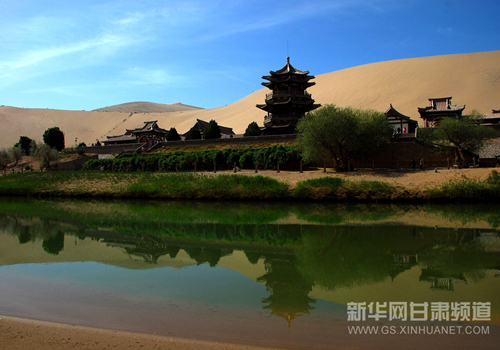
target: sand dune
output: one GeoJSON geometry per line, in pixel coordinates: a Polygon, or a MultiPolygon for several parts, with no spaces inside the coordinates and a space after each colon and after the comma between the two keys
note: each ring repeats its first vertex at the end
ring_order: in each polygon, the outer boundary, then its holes
{"type": "Polygon", "coordinates": [[[92,111],[101,112],[111,112],[134,113],[157,113],[174,112],[192,110],[199,110],[203,108],[192,106],[186,105],[179,102],[171,104],[163,104],[147,102],[129,102],[131,103],[126,103],[97,109],[92,111]]]}
{"type": "MultiPolygon", "coordinates": [[[[340,106],[350,106],[358,108],[369,108],[381,111],[388,110],[390,103],[400,112],[421,122],[417,108],[428,106],[428,98],[453,96],[452,104],[466,105],[465,114],[475,109],[483,113],[491,113],[491,109],[500,109],[500,51],[415,58],[374,63],[355,67],[316,76],[316,85],[309,89],[316,102],[323,104],[334,103],[340,106]]],[[[258,103],[263,103],[267,89],[263,88],[232,104],[214,109],[204,109],[178,104],[176,108],[183,109],[166,112],[155,109],[163,105],[157,104],[134,103],[99,109],[108,111],[70,111],[39,109],[23,109],[12,107],[0,107],[0,147],[12,146],[22,134],[40,140],[44,131],[49,127],[57,126],[66,133],[66,146],[74,145],[75,141],[91,143],[110,135],[119,135],[124,133],[126,128],[134,128],[140,126],[147,120],[157,120],[161,128],[175,127],[181,133],[186,132],[195,122],[197,118],[208,121],[213,118],[221,125],[231,127],[237,133],[243,133],[249,123],[255,121],[261,126],[264,118],[264,112],[254,106],[258,103]],[[146,113],[131,113],[130,107],[140,110],[140,104],[146,113]]],[[[297,66],[298,69],[307,70],[307,66],[297,66]]],[[[263,75],[268,72],[255,72],[256,75],[263,75]]],[[[271,71],[282,67],[269,67],[271,71]]]]}

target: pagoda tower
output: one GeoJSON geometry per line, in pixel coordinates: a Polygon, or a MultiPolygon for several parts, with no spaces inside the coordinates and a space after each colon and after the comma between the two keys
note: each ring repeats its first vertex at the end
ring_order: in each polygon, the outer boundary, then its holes
{"type": "Polygon", "coordinates": [[[309,71],[301,71],[293,67],[290,63],[290,59],[288,56],[286,66],[276,71],[270,71],[270,75],[264,76],[261,78],[268,81],[261,84],[273,91],[266,95],[265,104],[258,104],[255,106],[267,112],[264,120],[264,134],[279,134],[294,133],[297,123],[303,118],[306,113],[315,109],[322,105],[316,104],[310,93],[307,92],[307,88],[315,85],[315,82],[309,82],[316,77],[309,75],[309,71]]]}

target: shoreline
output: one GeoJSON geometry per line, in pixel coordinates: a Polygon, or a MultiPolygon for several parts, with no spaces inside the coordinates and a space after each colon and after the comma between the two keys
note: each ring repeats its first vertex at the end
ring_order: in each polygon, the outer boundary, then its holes
{"type": "Polygon", "coordinates": [[[41,350],[64,349],[93,349],[97,350],[112,349],[148,349],[163,350],[167,349],[190,350],[210,350],[215,349],[238,350],[262,350],[279,349],[275,347],[268,347],[203,340],[167,336],[145,333],[118,330],[51,322],[17,317],[0,315],[0,342],[6,349],[41,350]]]}
{"type": "Polygon", "coordinates": [[[291,171],[261,170],[257,173],[253,170],[242,170],[236,173],[230,169],[215,172],[135,172],[125,173],[103,172],[57,172],[25,173],[0,176],[0,195],[9,196],[55,198],[132,199],[197,200],[240,200],[244,201],[263,200],[302,200],[344,202],[372,202],[376,201],[413,203],[420,202],[458,202],[462,200],[481,202],[494,202],[500,198],[498,168],[475,168],[455,169],[438,168],[429,170],[358,169],[352,172],[339,173],[329,169],[325,172],[321,169],[311,169],[303,172],[291,171]]]}

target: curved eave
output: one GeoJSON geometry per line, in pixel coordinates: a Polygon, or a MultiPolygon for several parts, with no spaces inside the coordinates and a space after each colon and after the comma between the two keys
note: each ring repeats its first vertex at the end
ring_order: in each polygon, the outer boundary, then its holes
{"type": "Polygon", "coordinates": [[[293,108],[308,107],[312,107],[312,109],[315,109],[321,106],[321,104],[314,104],[314,100],[304,101],[294,101],[291,99],[289,99],[285,101],[276,102],[271,100],[265,101],[268,103],[264,104],[257,104],[256,107],[266,111],[271,112],[277,108],[293,108]],[[296,107],[292,107],[292,105],[298,106],[296,107]]]}

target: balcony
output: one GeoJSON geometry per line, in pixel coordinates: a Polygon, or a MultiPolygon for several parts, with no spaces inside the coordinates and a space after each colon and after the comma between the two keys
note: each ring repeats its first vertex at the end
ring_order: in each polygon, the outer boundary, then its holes
{"type": "Polygon", "coordinates": [[[266,100],[269,100],[275,98],[279,98],[298,97],[302,97],[311,98],[311,94],[305,90],[303,91],[274,91],[270,93],[266,94],[266,100]]]}

